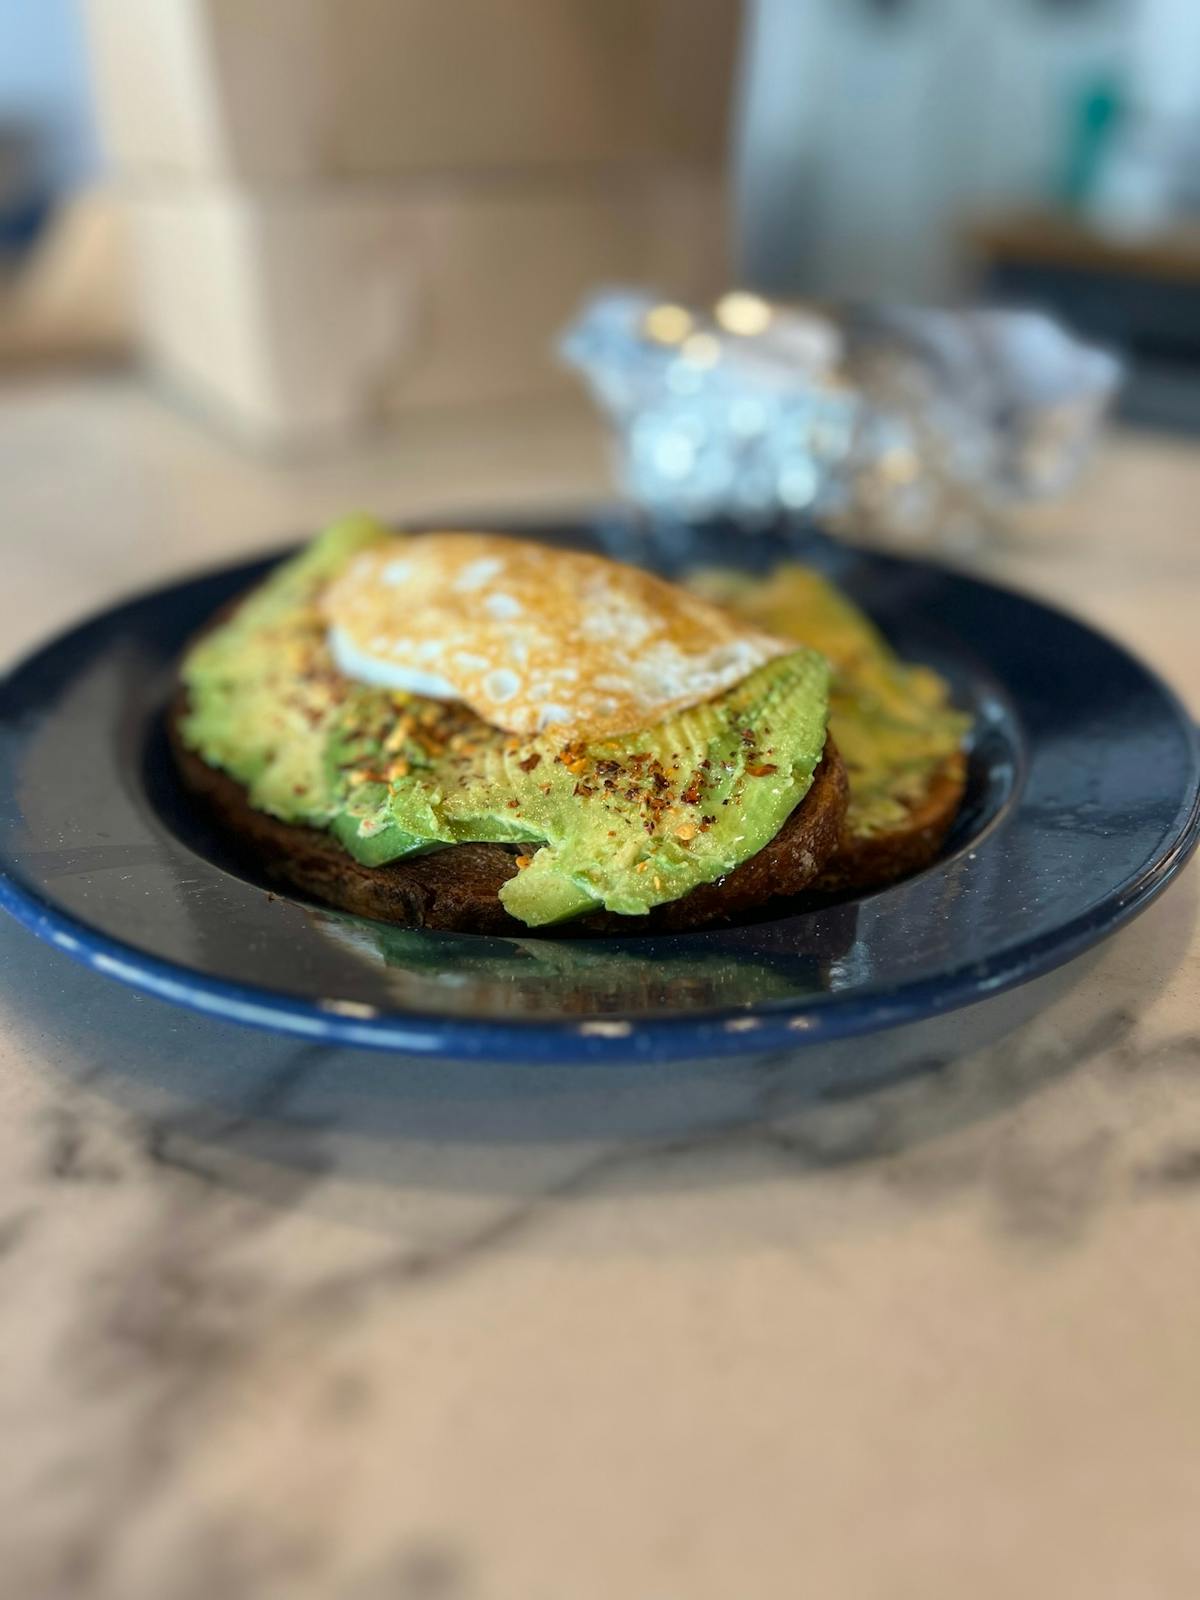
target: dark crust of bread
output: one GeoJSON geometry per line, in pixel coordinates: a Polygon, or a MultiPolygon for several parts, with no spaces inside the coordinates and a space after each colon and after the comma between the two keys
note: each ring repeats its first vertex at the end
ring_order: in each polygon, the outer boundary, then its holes
{"type": "Polygon", "coordinates": [[[923,869],[936,859],[961,805],[966,786],[967,766],[965,753],[958,751],[938,768],[920,801],[911,807],[902,825],[877,835],[855,837],[845,830],[837,849],[821,873],[814,887],[821,893],[843,893],[882,887],[923,869]]]}
{"type": "MultiPolygon", "coordinates": [[[[182,742],[178,727],[187,702],[181,690],[168,714],[168,732],[176,766],[186,787],[202,800],[263,874],[312,898],[353,914],[404,926],[494,934],[529,934],[530,929],[507,913],[499,900],[500,886],[516,872],[519,848],[493,844],[463,844],[374,868],[359,865],[328,833],[308,826],[285,823],[251,806],[245,788],[229,775],[208,765],[182,742]]],[[[682,930],[728,922],[778,896],[794,896],[810,889],[838,844],[848,796],[845,768],[830,739],[807,795],[767,846],[717,883],[701,885],[681,899],[636,917],[600,912],[545,930],[554,936],[682,930]]]]}

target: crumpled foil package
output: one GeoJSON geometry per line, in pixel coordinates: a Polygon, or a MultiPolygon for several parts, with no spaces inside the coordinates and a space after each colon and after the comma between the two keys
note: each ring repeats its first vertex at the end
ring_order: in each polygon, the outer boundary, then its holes
{"type": "Polygon", "coordinates": [[[916,547],[969,548],[1019,501],[1058,493],[1069,485],[1085,458],[1121,379],[1114,357],[1080,343],[1049,319],[1030,312],[874,307],[829,312],[780,306],[739,291],[727,295],[708,311],[696,311],[629,290],[605,292],[592,299],[562,337],[561,353],[583,375],[614,428],[625,489],[640,508],[659,522],[694,523],[730,516],[747,529],[771,530],[808,516],[852,537],[916,547]]]}

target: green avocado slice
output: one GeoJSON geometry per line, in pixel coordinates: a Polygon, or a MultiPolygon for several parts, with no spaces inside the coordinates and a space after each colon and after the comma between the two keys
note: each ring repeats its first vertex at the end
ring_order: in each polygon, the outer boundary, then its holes
{"type": "Polygon", "coordinates": [[[285,819],[329,829],[354,859],[371,866],[463,842],[499,842],[522,847],[518,872],[500,890],[505,909],[529,926],[543,926],[598,908],[635,916],[725,875],[766,845],[807,793],[825,744],[829,671],[825,658],[804,646],[767,664],[726,693],[647,729],[613,738],[564,744],[562,732],[520,740],[483,722],[467,709],[347,681],[332,667],[319,606],[320,590],[354,553],[385,533],[367,519],[351,519],[279,568],[223,623],[193,646],[182,667],[190,705],[180,729],[190,748],[246,785],[252,805],[285,819]]]}
{"type": "Polygon", "coordinates": [[[814,570],[788,562],[763,580],[725,569],[703,569],[690,575],[689,587],[772,634],[800,641],[822,652],[831,663],[830,730],[850,776],[850,799],[844,828],[851,838],[868,838],[906,823],[910,806],[922,798],[936,773],[963,747],[971,720],[951,705],[948,686],[931,668],[902,661],[872,622],[848,598],[814,570]]]}
{"type": "Polygon", "coordinates": [[[317,603],[322,589],[358,551],[387,536],[387,530],[370,518],[358,515],[334,524],[295,556],[279,565],[253,590],[241,598],[231,615],[201,635],[184,654],[180,675],[189,703],[179,729],[184,742],[211,765],[226,771],[246,787],[251,805],[284,821],[326,827],[335,813],[325,771],[325,739],[344,690],[325,645],[326,623],[317,603]]]}
{"type": "Polygon", "coordinates": [[[481,840],[531,845],[520,872],[500,890],[506,910],[533,927],[599,908],[635,916],[723,876],[767,844],[807,793],[825,742],[828,666],[816,653],[803,648],[764,666],[727,693],[637,733],[568,745],[548,735],[520,742],[477,721],[458,747],[415,735],[395,747],[402,753],[388,776],[380,736],[378,700],[365,691],[348,699],[328,747],[329,781],[338,797],[333,832],[356,859],[372,866],[435,846],[481,840]]]}

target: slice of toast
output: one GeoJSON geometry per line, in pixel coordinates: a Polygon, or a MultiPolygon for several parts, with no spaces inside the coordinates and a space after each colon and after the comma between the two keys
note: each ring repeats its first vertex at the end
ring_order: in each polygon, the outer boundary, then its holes
{"type": "Polygon", "coordinates": [[[821,893],[839,893],[881,887],[922,870],[936,859],[959,811],[966,785],[967,763],[964,751],[955,751],[928,777],[923,794],[906,807],[907,816],[878,833],[863,833],[844,823],[836,849],[815,881],[814,888],[821,893]]]}
{"type": "MultiPolygon", "coordinates": [[[[517,871],[516,857],[529,846],[463,843],[375,868],[358,864],[326,831],[281,821],[251,806],[245,788],[229,775],[210,766],[184,744],[178,727],[188,705],[182,689],[167,715],[170,744],[181,779],[237,841],[244,854],[269,877],[322,902],[351,913],[409,927],[530,936],[530,928],[510,916],[498,898],[501,885],[517,871]]],[[[602,911],[540,931],[553,935],[685,930],[727,922],[779,896],[795,896],[813,887],[840,841],[848,794],[845,767],[830,739],[807,795],[767,846],[717,883],[700,885],[680,900],[659,906],[645,916],[629,917],[602,911]]]]}

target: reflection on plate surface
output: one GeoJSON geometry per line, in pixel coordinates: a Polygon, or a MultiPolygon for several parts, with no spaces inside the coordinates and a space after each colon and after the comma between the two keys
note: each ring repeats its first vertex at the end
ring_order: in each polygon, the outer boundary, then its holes
{"type": "Polygon", "coordinates": [[[769,938],[747,939],[748,928],[733,930],[725,947],[717,936],[700,945],[683,938],[580,939],[522,938],[444,934],[432,938],[426,931],[392,927],[318,908],[311,910],[313,924],[337,944],[383,966],[390,996],[397,1007],[416,1007],[427,1001],[431,984],[448,1015],[540,1016],[553,1006],[564,1016],[653,1016],[669,1006],[702,1012],[749,1007],[768,1000],[786,1001],[827,989],[830,962],[852,948],[856,908],[845,904],[822,920],[797,918],[786,939],[773,947],[769,938]],[[811,935],[830,941],[820,945],[811,935]]]}

